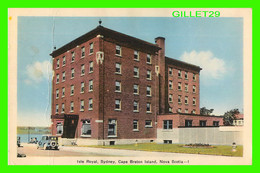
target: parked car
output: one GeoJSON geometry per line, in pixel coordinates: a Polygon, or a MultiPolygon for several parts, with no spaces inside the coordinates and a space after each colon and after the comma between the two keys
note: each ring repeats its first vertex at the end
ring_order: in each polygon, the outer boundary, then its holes
{"type": "Polygon", "coordinates": [[[37,149],[42,148],[45,150],[53,149],[58,150],[59,148],[58,141],[58,137],[56,136],[47,135],[43,135],[41,140],[38,142],[37,149]]]}

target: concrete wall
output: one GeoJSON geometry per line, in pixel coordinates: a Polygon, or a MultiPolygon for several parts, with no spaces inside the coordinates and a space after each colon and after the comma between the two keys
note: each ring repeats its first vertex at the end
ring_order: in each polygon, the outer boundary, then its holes
{"type": "Polygon", "coordinates": [[[242,128],[236,127],[211,127],[207,128],[203,127],[197,127],[195,128],[175,128],[170,130],[158,129],[157,130],[157,138],[156,142],[159,143],[163,143],[164,140],[172,140],[172,143],[186,144],[193,143],[199,143],[215,145],[232,145],[233,142],[236,142],[237,145],[243,145],[242,134],[242,128]]]}

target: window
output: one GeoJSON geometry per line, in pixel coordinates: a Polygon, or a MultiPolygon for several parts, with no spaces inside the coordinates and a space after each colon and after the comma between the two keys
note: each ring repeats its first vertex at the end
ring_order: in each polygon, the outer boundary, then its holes
{"type": "Polygon", "coordinates": [[[93,91],[93,80],[89,80],[89,92],[93,91]]]}
{"type": "Polygon", "coordinates": [[[83,82],[81,82],[81,91],[79,92],[84,93],[84,91],[85,83],[83,82]]]}
{"type": "Polygon", "coordinates": [[[173,95],[171,93],[169,96],[169,102],[173,102],[173,95]]]}
{"type": "Polygon", "coordinates": [[[171,75],[173,75],[173,71],[171,67],[169,69],[169,75],[173,76],[171,75]]]}
{"type": "Polygon", "coordinates": [[[182,70],[178,70],[178,77],[181,78],[182,78],[181,71],[182,70]]]}
{"type": "Polygon", "coordinates": [[[152,95],[151,90],[151,86],[147,86],[147,88],[146,92],[147,96],[151,96],[152,95]]]}
{"type": "Polygon", "coordinates": [[[181,91],[182,89],[182,87],[181,82],[178,82],[178,90],[181,91]]]}
{"type": "Polygon", "coordinates": [[[70,112],[74,112],[74,103],[73,100],[70,104],[70,112]]]}
{"type": "Polygon", "coordinates": [[[134,60],[139,61],[139,51],[136,51],[135,49],[134,54],[134,60]]]}
{"type": "Polygon", "coordinates": [[[206,121],[204,120],[200,120],[199,122],[201,127],[205,127],[206,125],[206,121]]]}
{"type": "Polygon", "coordinates": [[[93,71],[93,61],[90,61],[89,64],[89,73],[92,73],[93,71]]]}
{"type": "Polygon", "coordinates": [[[180,108],[178,108],[177,112],[180,113],[182,112],[182,109],[180,108]]]}
{"type": "Polygon", "coordinates": [[[139,102],[138,101],[134,101],[133,108],[134,108],[133,111],[135,112],[139,112],[139,102]]]}
{"type": "Polygon", "coordinates": [[[58,113],[59,111],[59,105],[57,103],[56,106],[55,113],[58,113]]]}
{"type": "Polygon", "coordinates": [[[188,96],[185,96],[185,104],[188,104],[188,96]]]}
{"type": "Polygon", "coordinates": [[[116,81],[115,84],[115,92],[121,92],[121,82],[120,81],[116,81]]]}
{"type": "Polygon", "coordinates": [[[62,82],[66,81],[65,80],[65,70],[62,74],[62,82]]]}
{"type": "Polygon", "coordinates": [[[188,84],[185,84],[185,92],[188,92],[188,84]]]}
{"type": "Polygon", "coordinates": [[[133,85],[134,95],[138,95],[139,93],[139,85],[135,84],[133,85]]]}
{"type": "Polygon", "coordinates": [[[81,76],[85,74],[85,65],[83,65],[85,64],[81,65],[81,76]]]}
{"type": "Polygon", "coordinates": [[[193,73],[193,81],[196,81],[196,75],[197,74],[193,73]]]}
{"type": "Polygon", "coordinates": [[[74,95],[74,85],[71,85],[71,90],[70,95],[74,95]]]}
{"type": "Polygon", "coordinates": [[[56,89],[56,99],[60,98],[59,97],[59,89],[56,89]]]}
{"type": "Polygon", "coordinates": [[[75,69],[73,67],[71,70],[71,79],[73,79],[75,75],[75,69]]]}
{"type": "Polygon", "coordinates": [[[62,97],[65,97],[65,87],[63,87],[62,90],[62,97]]]}
{"type": "Polygon", "coordinates": [[[188,113],[188,109],[185,109],[185,113],[188,113]]]}
{"type": "Polygon", "coordinates": [[[145,124],[146,129],[148,127],[152,127],[152,121],[151,120],[147,120],[146,119],[145,124]]]}
{"type": "Polygon", "coordinates": [[[138,67],[134,67],[134,77],[140,78],[139,77],[139,68],[138,67]]]}
{"type": "Polygon", "coordinates": [[[90,43],[89,54],[92,54],[93,52],[93,43],[90,43]]]}
{"type": "Polygon", "coordinates": [[[178,103],[181,104],[182,103],[181,96],[182,95],[178,95],[178,103]]]}
{"type": "Polygon", "coordinates": [[[188,79],[188,72],[185,72],[185,79],[188,79]]]}
{"type": "Polygon", "coordinates": [[[60,61],[61,60],[57,59],[57,63],[56,68],[58,69],[60,66],[60,61]]]}
{"type": "Polygon", "coordinates": [[[93,110],[93,99],[91,98],[89,98],[89,109],[87,110],[93,110]]]}
{"type": "Polygon", "coordinates": [[[147,113],[151,113],[151,103],[147,103],[146,106],[146,111],[147,113]]]}
{"type": "Polygon", "coordinates": [[[191,113],[194,114],[196,114],[196,110],[194,108],[191,113]]]}
{"type": "Polygon", "coordinates": [[[120,99],[116,99],[115,102],[115,110],[121,110],[121,100],[120,99]]]}
{"type": "Polygon", "coordinates": [[[59,135],[63,134],[63,126],[61,122],[58,122],[56,125],[57,133],[55,134],[59,135]]]}
{"type": "Polygon", "coordinates": [[[213,126],[215,127],[219,127],[219,121],[213,121],[213,126]]]}
{"type": "Polygon", "coordinates": [[[57,74],[56,77],[56,82],[58,85],[59,81],[59,74],[57,74]]]}
{"type": "Polygon", "coordinates": [[[71,62],[74,62],[75,60],[75,52],[73,52],[75,51],[71,52],[71,62]]]}
{"type": "Polygon", "coordinates": [[[65,66],[66,64],[66,56],[63,56],[62,61],[62,66],[65,66]]]}
{"type": "Polygon", "coordinates": [[[173,89],[173,84],[171,80],[169,82],[169,89],[173,89]]]}
{"type": "Polygon", "coordinates": [[[63,103],[62,102],[61,113],[64,113],[65,111],[65,104],[63,103]]]}
{"type": "Polygon", "coordinates": [[[171,120],[164,120],[163,123],[163,129],[172,129],[172,125],[173,121],[171,120]]]}
{"type": "Polygon", "coordinates": [[[84,100],[81,100],[80,103],[80,111],[84,111],[84,100]]]}
{"type": "Polygon", "coordinates": [[[193,105],[196,105],[196,98],[193,98],[193,105]]]}
{"type": "Polygon", "coordinates": [[[192,127],[192,120],[185,120],[185,127],[192,127]]]}
{"type": "Polygon", "coordinates": [[[116,63],[116,72],[114,73],[118,74],[121,74],[121,64],[120,63],[116,63]]]}
{"type": "Polygon", "coordinates": [[[152,63],[151,59],[151,55],[149,54],[147,54],[147,64],[151,64],[152,63]]]}
{"type": "Polygon", "coordinates": [[[172,140],[163,140],[164,144],[172,144],[172,140]]]}
{"type": "Polygon", "coordinates": [[[108,126],[108,136],[116,136],[117,126],[117,120],[113,119],[109,119],[108,126]]]}
{"type": "Polygon", "coordinates": [[[151,70],[147,70],[147,80],[151,80],[152,79],[151,70]]]}
{"type": "Polygon", "coordinates": [[[133,120],[133,131],[138,131],[138,120],[133,120]]]}
{"type": "Polygon", "coordinates": [[[82,122],[81,135],[84,135],[82,136],[87,135],[91,135],[91,125],[90,120],[85,120],[83,121],[82,122]]]}
{"type": "Polygon", "coordinates": [[[172,112],[172,108],[170,106],[169,109],[168,109],[171,114],[172,112]]]}
{"type": "Polygon", "coordinates": [[[121,55],[121,46],[117,45],[116,46],[116,55],[122,56],[121,55]]]}
{"type": "Polygon", "coordinates": [[[81,50],[81,58],[84,58],[85,56],[85,47],[82,47],[81,50]]]}
{"type": "Polygon", "coordinates": [[[197,86],[193,85],[193,93],[196,93],[196,87],[197,86]]]}

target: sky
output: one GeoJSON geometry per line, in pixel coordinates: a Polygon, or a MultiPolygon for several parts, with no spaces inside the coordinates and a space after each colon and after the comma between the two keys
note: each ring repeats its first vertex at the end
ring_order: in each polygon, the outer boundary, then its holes
{"type": "MultiPolygon", "coordinates": [[[[188,18],[158,17],[101,17],[102,25],[113,30],[153,43],[155,38],[159,36],[165,37],[166,56],[200,66],[202,70],[200,74],[200,107],[205,107],[214,110],[213,114],[218,115],[222,115],[227,111],[236,108],[243,112],[243,18],[188,18]]],[[[94,17],[18,17],[18,50],[17,54],[18,68],[18,104],[18,126],[50,126],[51,100],[52,57],[49,55],[52,51],[54,46],[58,48],[97,27],[100,18],[94,17]]]]}

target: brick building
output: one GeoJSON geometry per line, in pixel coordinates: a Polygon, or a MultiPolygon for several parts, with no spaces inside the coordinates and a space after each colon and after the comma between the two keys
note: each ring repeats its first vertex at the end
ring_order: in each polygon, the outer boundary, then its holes
{"type": "MultiPolygon", "coordinates": [[[[54,74],[52,84],[52,134],[61,136],[63,140],[76,138],[78,143],[90,144],[109,145],[124,143],[132,143],[137,140],[140,142],[150,142],[156,140],[157,125],[169,120],[178,119],[176,127],[183,126],[183,120],[187,119],[196,121],[200,119],[208,122],[215,118],[218,122],[217,126],[222,125],[222,119],[219,117],[208,117],[199,115],[199,77],[200,67],[169,58],[165,56],[165,39],[162,37],[157,37],[154,44],[111,30],[102,26],[98,27],[52,52],[54,74]]],[[[211,126],[211,124],[202,124],[206,126],[211,126]]]]}

